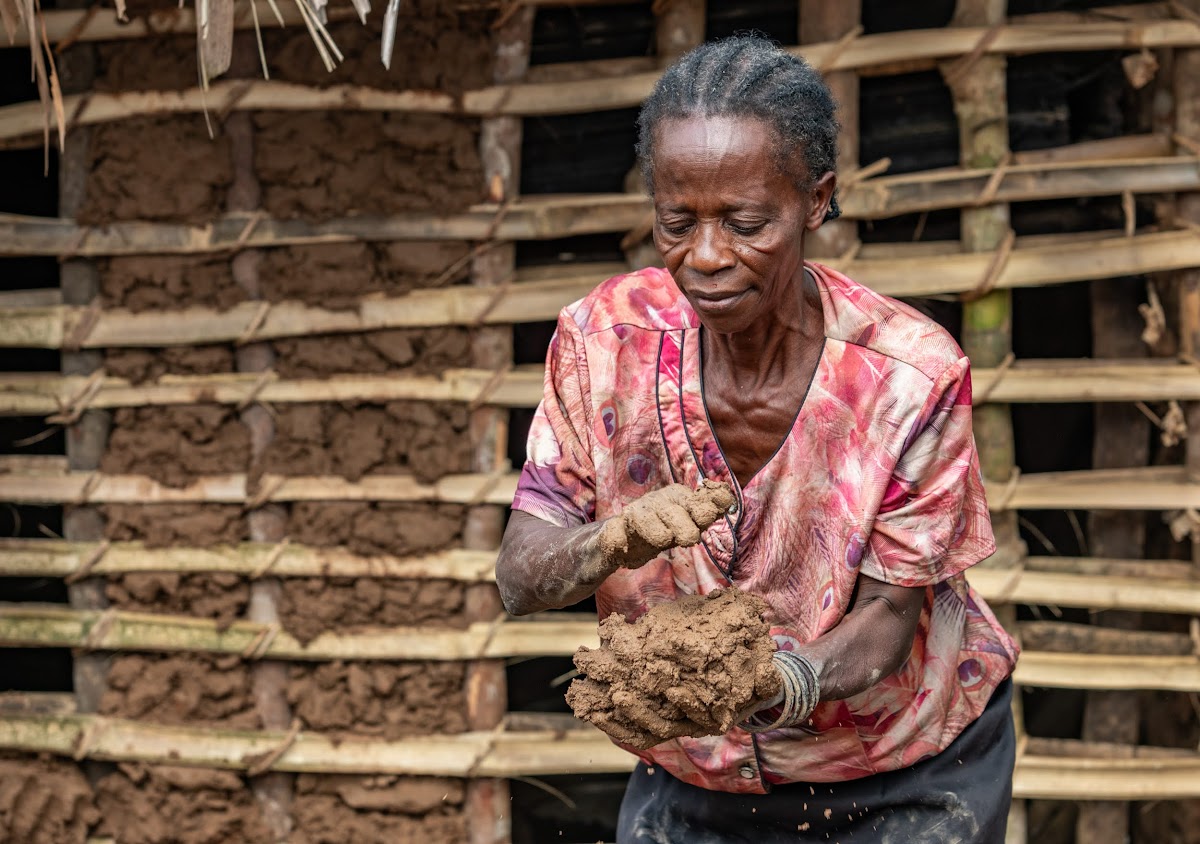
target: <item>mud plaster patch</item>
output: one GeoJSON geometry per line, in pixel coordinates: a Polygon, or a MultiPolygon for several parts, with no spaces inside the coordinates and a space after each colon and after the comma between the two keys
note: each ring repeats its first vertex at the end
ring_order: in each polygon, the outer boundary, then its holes
{"type": "Polygon", "coordinates": [[[134,349],[106,349],[104,366],[107,373],[113,377],[124,378],[135,385],[155,380],[165,374],[178,375],[188,375],[232,372],[236,368],[232,346],[215,346],[169,347],[156,350],[134,349]]]}
{"type": "Polygon", "coordinates": [[[164,407],[119,408],[114,414],[108,447],[101,460],[101,470],[108,473],[145,475],[166,486],[185,487],[201,476],[245,472],[250,462],[250,433],[237,416],[234,407],[207,404],[164,407]]]}
{"type": "Polygon", "coordinates": [[[216,620],[221,627],[226,627],[243,614],[249,604],[250,590],[248,582],[233,573],[187,574],[164,572],[139,572],[110,577],[105,588],[105,594],[111,606],[126,610],[175,614],[181,613],[216,620]]]}
{"type": "Polygon", "coordinates": [[[359,214],[388,214],[405,211],[459,212],[481,198],[482,169],[477,150],[478,121],[432,115],[330,112],[259,112],[254,115],[256,129],[255,170],[263,189],[263,206],[273,217],[317,219],[359,214]]]}
{"type": "Polygon", "coordinates": [[[105,715],[171,725],[208,725],[239,729],[259,729],[262,725],[253,700],[249,667],[236,656],[131,654],[116,654],[111,661],[107,689],[100,703],[100,712],[105,715]]]}
{"type": "Polygon", "coordinates": [[[74,763],[51,759],[15,758],[0,756],[0,841],[24,844],[85,844],[90,826],[99,820],[90,785],[74,763]]]}
{"type": "Polygon", "coordinates": [[[273,841],[255,798],[241,777],[233,772],[179,767],[120,764],[119,771],[103,778],[96,787],[97,802],[103,817],[98,834],[111,836],[123,844],[228,844],[268,844],[273,841]]]}
{"type": "Polygon", "coordinates": [[[600,649],[579,648],[575,656],[575,664],[583,676],[573,681],[566,698],[577,716],[594,724],[616,739],[644,749],[676,736],[721,735],[733,727],[739,714],[755,700],[769,699],[779,692],[780,680],[770,661],[775,646],[763,617],[767,604],[760,598],[733,588],[715,591],[706,596],[689,596],[654,606],[631,625],[615,613],[600,623],[600,649]]]}
{"type": "Polygon", "coordinates": [[[392,740],[407,736],[435,733],[458,733],[467,730],[464,686],[465,664],[455,662],[388,662],[348,663],[336,662],[312,666],[294,664],[289,667],[287,696],[295,715],[301,719],[305,728],[341,736],[364,735],[392,740]]]}
{"type": "Polygon", "coordinates": [[[288,534],[295,542],[321,547],[344,546],[359,554],[393,554],[399,556],[442,550],[456,544],[463,528],[465,509],[462,505],[390,502],[371,503],[361,502],[296,502],[290,508],[288,534]]]}
{"type": "MultiPolygon", "coordinates": [[[[97,57],[97,72],[94,86],[97,91],[178,90],[197,86],[195,36],[169,36],[106,43],[102,42],[94,47],[97,57]]],[[[159,3],[151,3],[144,0],[127,0],[127,10],[130,18],[145,14],[153,5],[162,10],[169,9],[178,15],[176,3],[165,0],[159,3]]]]}
{"type": "Polygon", "coordinates": [[[462,616],[465,585],[455,580],[336,578],[288,578],[283,581],[279,613],[283,628],[303,643],[329,630],[351,632],[356,628],[386,626],[430,625],[457,627],[466,626],[462,616]]]}
{"type": "Polygon", "coordinates": [[[275,437],[265,451],[255,471],[292,476],[303,475],[339,475],[355,482],[366,474],[389,474],[412,472],[421,482],[430,482],[447,473],[470,471],[471,445],[468,433],[469,415],[465,405],[448,403],[392,402],[382,406],[340,406],[325,404],[303,404],[282,406],[276,409],[275,437]]]}
{"type": "Polygon", "coordinates": [[[173,545],[190,545],[204,547],[248,540],[248,529],[242,507],[238,505],[151,504],[147,505],[107,504],[100,507],[106,523],[106,537],[114,541],[142,541],[149,547],[163,547],[173,545]]]}
{"type": "Polygon", "coordinates": [[[463,812],[464,787],[461,781],[444,779],[301,774],[296,781],[296,795],[293,801],[293,844],[429,844],[456,844],[468,840],[463,812]]]}
{"type": "Polygon", "coordinates": [[[97,262],[101,295],[106,306],[124,307],[136,312],[177,309],[192,306],[201,306],[225,310],[244,300],[246,295],[233,279],[229,257],[150,256],[118,256],[97,262]]]}
{"type": "Polygon", "coordinates": [[[232,171],[228,138],[222,135],[211,141],[200,115],[174,115],[167,117],[134,118],[95,126],[91,134],[85,199],[77,215],[78,222],[87,225],[97,225],[120,220],[157,220],[181,222],[207,222],[223,208],[225,195],[232,180],[232,171]]]}
{"type": "Polygon", "coordinates": [[[276,370],[281,377],[298,378],[322,377],[349,373],[378,374],[403,370],[409,374],[429,374],[449,368],[467,366],[470,362],[470,331],[459,328],[431,328],[370,332],[365,334],[310,338],[291,338],[277,341],[273,344],[276,352],[276,370]]]}

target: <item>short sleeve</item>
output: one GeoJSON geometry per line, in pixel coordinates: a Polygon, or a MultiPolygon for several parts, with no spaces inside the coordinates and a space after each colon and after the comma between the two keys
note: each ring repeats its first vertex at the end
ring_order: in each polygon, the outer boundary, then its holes
{"type": "Polygon", "coordinates": [[[583,337],[570,312],[565,309],[560,315],[557,328],[550,344],[544,378],[543,397],[535,413],[527,442],[527,459],[522,470],[512,508],[522,511],[562,527],[575,526],[595,520],[595,471],[592,456],[592,415],[590,386],[583,337]]]}
{"type": "Polygon", "coordinates": [[[914,587],[941,583],[994,553],[995,545],[972,429],[970,362],[963,356],[936,381],[920,411],[886,489],[863,558],[861,572],[885,583],[914,587]]]}

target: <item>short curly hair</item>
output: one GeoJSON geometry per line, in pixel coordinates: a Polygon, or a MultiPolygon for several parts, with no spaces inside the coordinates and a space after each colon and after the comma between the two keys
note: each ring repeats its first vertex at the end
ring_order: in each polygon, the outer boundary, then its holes
{"type": "MultiPolygon", "coordinates": [[[[788,172],[794,152],[801,151],[809,182],[798,187],[811,190],[813,180],[827,172],[836,171],[838,130],[835,101],[820,74],[802,59],[788,53],[770,41],[759,36],[734,36],[705,44],[684,55],[665,72],[642,107],[638,120],[639,133],[637,152],[647,189],[654,194],[654,146],[656,129],[663,120],[705,116],[753,117],[765,121],[776,132],[781,167],[788,172]]],[[[841,214],[835,194],[825,219],[832,220],[841,214]]]]}

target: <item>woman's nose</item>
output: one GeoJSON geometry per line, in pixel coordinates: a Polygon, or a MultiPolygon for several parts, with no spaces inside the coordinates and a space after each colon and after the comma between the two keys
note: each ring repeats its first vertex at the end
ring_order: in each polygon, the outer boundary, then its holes
{"type": "Polygon", "coordinates": [[[701,223],[695,228],[692,245],[688,252],[687,267],[699,273],[710,275],[735,264],[733,253],[723,233],[723,227],[718,223],[701,223]]]}

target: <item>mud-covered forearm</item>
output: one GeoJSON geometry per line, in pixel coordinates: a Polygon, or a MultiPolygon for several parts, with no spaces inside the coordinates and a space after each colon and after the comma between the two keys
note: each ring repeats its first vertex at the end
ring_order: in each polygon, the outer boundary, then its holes
{"type": "Polygon", "coordinates": [[[556,609],[571,605],[593,594],[600,584],[619,566],[610,558],[606,560],[600,549],[599,535],[603,522],[565,528],[551,524],[524,512],[513,511],[498,556],[496,569],[497,583],[504,604],[509,614],[522,615],[548,609],[556,609]]]}
{"type": "Polygon", "coordinates": [[[840,700],[860,694],[897,670],[911,651],[926,589],[891,585],[860,575],[857,596],[849,612],[837,626],[797,651],[811,661],[818,673],[821,700],[840,700]]]}

